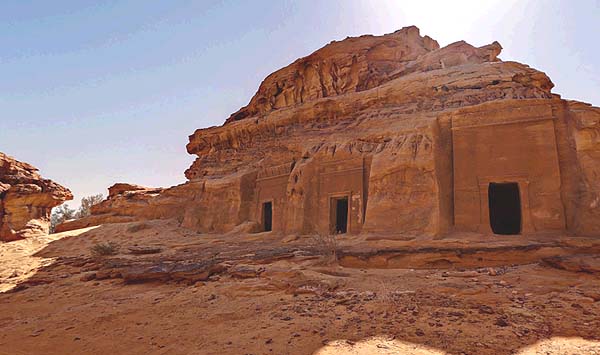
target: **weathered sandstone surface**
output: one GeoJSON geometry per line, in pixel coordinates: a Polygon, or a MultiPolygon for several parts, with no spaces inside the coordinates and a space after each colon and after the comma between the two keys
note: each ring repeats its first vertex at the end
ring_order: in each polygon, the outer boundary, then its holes
{"type": "Polygon", "coordinates": [[[384,36],[363,36],[333,42],[267,77],[247,106],[232,114],[223,126],[200,129],[189,137],[188,152],[199,157],[185,173],[188,183],[158,191],[121,186],[85,220],[60,227],[64,230],[108,222],[176,217],[182,226],[201,232],[264,231],[289,234],[342,233],[372,235],[416,234],[442,237],[458,231],[485,234],[534,234],[552,232],[596,236],[600,234],[600,108],[574,101],[564,100],[551,92],[554,83],[543,73],[520,63],[499,60],[501,46],[497,42],[478,48],[461,41],[441,48],[434,39],[421,36],[417,27],[408,27],[384,36]]]}
{"type": "Polygon", "coordinates": [[[17,160],[0,152],[0,241],[10,241],[33,236],[47,234],[49,230],[51,209],[73,198],[71,192],[62,186],[48,179],[43,179],[39,174],[37,169],[29,164],[17,160]]]}

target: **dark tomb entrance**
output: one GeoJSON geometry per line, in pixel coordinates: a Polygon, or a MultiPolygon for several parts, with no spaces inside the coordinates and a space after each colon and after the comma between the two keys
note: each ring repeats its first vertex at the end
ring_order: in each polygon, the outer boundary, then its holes
{"type": "Polygon", "coordinates": [[[334,231],[333,229],[334,234],[343,234],[347,232],[348,220],[348,197],[340,197],[338,198],[334,198],[332,202],[332,206],[334,209],[334,214],[333,218],[334,226],[334,231]]]}
{"type": "Polygon", "coordinates": [[[264,231],[271,231],[272,229],[272,202],[264,202],[262,211],[263,213],[263,225],[264,231]]]}
{"type": "Polygon", "coordinates": [[[490,223],[492,231],[496,234],[507,235],[521,234],[521,204],[520,200],[519,187],[517,183],[490,183],[488,188],[489,210],[490,223]]]}

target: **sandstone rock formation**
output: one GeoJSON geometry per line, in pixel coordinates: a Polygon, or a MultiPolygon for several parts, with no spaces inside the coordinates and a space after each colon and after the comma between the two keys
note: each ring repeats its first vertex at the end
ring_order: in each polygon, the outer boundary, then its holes
{"type": "Polygon", "coordinates": [[[189,182],[149,195],[141,190],[110,197],[86,222],[97,224],[119,219],[177,218],[183,226],[203,232],[228,232],[243,224],[258,223],[263,230],[289,234],[334,233],[445,235],[454,231],[490,234],[527,234],[551,232],[584,235],[600,235],[600,108],[579,102],[564,100],[551,92],[553,84],[545,74],[521,63],[500,61],[501,46],[497,42],[477,48],[460,41],[443,48],[413,26],[382,36],[364,36],[333,42],[267,77],[247,106],[232,114],[223,126],[200,129],[189,137],[188,152],[199,157],[185,173],[189,182]]]}
{"type": "Polygon", "coordinates": [[[17,160],[0,152],[0,240],[9,241],[47,233],[49,229],[51,209],[73,198],[71,192],[62,186],[48,179],[44,179],[38,174],[38,170],[29,164],[17,160]]]}
{"type": "Polygon", "coordinates": [[[109,193],[106,200],[98,204],[91,206],[91,216],[79,219],[70,220],[58,225],[55,229],[56,232],[61,232],[69,230],[78,229],[105,223],[112,223],[129,222],[141,219],[165,218],[170,216],[156,214],[156,215],[151,214],[158,211],[151,208],[149,203],[164,190],[160,188],[149,188],[138,185],[123,183],[117,183],[108,188],[109,193]],[[143,212],[145,209],[149,210],[146,216],[143,212]]]}

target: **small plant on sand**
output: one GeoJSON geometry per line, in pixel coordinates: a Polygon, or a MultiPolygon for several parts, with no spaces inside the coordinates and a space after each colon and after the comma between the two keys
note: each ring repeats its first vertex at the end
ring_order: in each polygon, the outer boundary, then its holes
{"type": "Polygon", "coordinates": [[[330,264],[338,262],[338,253],[339,249],[338,244],[338,240],[337,236],[333,234],[324,236],[319,234],[311,236],[311,247],[315,252],[317,254],[322,256],[325,264],[330,264]]]}
{"type": "Polygon", "coordinates": [[[380,281],[379,287],[376,293],[376,297],[378,301],[384,305],[393,306],[399,306],[399,301],[396,294],[396,290],[390,287],[388,283],[384,281],[380,281]]]}
{"type": "Polygon", "coordinates": [[[115,255],[117,254],[120,247],[117,243],[113,242],[109,242],[105,243],[98,243],[91,247],[91,253],[93,257],[102,257],[106,256],[115,255]]]}
{"type": "Polygon", "coordinates": [[[392,307],[395,309],[403,305],[407,306],[406,305],[411,303],[410,299],[416,292],[409,290],[403,290],[399,288],[395,288],[391,286],[390,282],[386,280],[381,280],[383,281],[379,281],[379,286],[375,293],[377,301],[384,306],[388,307],[392,307]]]}

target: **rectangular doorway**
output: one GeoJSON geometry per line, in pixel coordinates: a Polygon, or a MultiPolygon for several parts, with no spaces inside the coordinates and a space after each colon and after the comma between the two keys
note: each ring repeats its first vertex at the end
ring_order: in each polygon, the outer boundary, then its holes
{"type": "Polygon", "coordinates": [[[268,201],[270,202],[264,202],[262,206],[263,223],[263,227],[264,231],[272,231],[272,202],[268,201]]]}
{"type": "Polygon", "coordinates": [[[332,229],[334,234],[343,234],[347,233],[348,221],[348,197],[337,197],[332,199],[331,207],[333,213],[332,217],[333,227],[332,229]]]}
{"type": "Polygon", "coordinates": [[[509,235],[515,235],[521,233],[522,220],[521,203],[518,183],[490,183],[488,188],[489,214],[491,228],[494,234],[509,235]]]}

